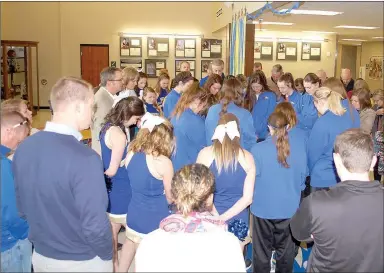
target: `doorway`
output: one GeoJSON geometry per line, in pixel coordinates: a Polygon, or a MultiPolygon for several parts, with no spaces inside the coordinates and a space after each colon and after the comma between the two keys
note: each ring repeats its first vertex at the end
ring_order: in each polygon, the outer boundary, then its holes
{"type": "Polygon", "coordinates": [[[109,44],[81,44],[80,47],[81,69],[81,75],[82,79],[88,81],[94,88],[100,84],[100,73],[104,68],[109,66],[109,44]]]}
{"type": "Polygon", "coordinates": [[[356,79],[356,70],[357,50],[357,46],[349,45],[342,45],[341,65],[341,68],[349,68],[351,72],[353,80],[354,79],[356,79]]]}

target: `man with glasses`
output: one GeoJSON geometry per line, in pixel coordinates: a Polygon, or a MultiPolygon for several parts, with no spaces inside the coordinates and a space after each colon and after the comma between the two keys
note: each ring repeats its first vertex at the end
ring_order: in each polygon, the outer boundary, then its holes
{"type": "Polygon", "coordinates": [[[1,146],[0,150],[1,158],[1,231],[1,272],[31,272],[31,266],[32,246],[28,238],[29,227],[27,222],[23,219],[19,217],[16,202],[16,198],[13,174],[12,169],[12,161],[6,157],[28,136],[30,130],[28,121],[18,112],[2,111],[1,116],[1,146]]]}
{"type": "Polygon", "coordinates": [[[100,87],[95,95],[94,110],[91,127],[92,139],[92,148],[101,156],[101,149],[99,137],[100,130],[105,117],[112,108],[114,101],[115,95],[123,89],[123,81],[122,72],[120,68],[108,67],[104,68],[100,74],[100,87]]]}

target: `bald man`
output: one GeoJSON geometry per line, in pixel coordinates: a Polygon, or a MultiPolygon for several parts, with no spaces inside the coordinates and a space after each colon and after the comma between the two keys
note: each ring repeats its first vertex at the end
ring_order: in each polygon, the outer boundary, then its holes
{"type": "Polygon", "coordinates": [[[29,135],[29,122],[20,113],[13,111],[1,111],[1,146],[0,150],[1,156],[1,217],[2,221],[1,225],[2,229],[1,244],[1,272],[31,272],[31,267],[32,245],[28,239],[29,226],[25,219],[20,218],[18,214],[16,199],[16,195],[11,160],[6,157],[29,135]]]}
{"type": "Polygon", "coordinates": [[[326,72],[322,69],[321,69],[317,71],[316,74],[320,79],[322,84],[325,82],[328,77],[327,76],[326,72]]]}
{"type": "Polygon", "coordinates": [[[352,91],[353,89],[354,84],[354,80],[352,79],[352,75],[350,69],[346,68],[343,68],[341,72],[341,79],[344,85],[347,92],[352,91]]]}
{"type": "Polygon", "coordinates": [[[13,161],[13,167],[17,200],[19,213],[29,224],[31,228],[29,238],[34,244],[33,264],[35,272],[81,272],[85,271],[102,272],[112,272],[113,268],[112,259],[112,235],[111,226],[106,213],[108,205],[108,198],[105,184],[103,166],[99,155],[81,142],[82,136],[80,131],[88,128],[91,122],[92,111],[94,100],[94,93],[90,84],[80,79],[69,77],[65,77],[58,80],[51,90],[50,98],[54,113],[51,122],[47,122],[45,129],[29,137],[20,145],[15,153],[13,161]]]}

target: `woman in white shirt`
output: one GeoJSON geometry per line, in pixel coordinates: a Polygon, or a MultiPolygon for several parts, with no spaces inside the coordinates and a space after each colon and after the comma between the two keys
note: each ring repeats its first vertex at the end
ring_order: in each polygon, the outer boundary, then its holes
{"type": "Polygon", "coordinates": [[[162,220],[158,229],[148,234],[142,241],[136,253],[135,262],[137,272],[245,272],[245,265],[239,241],[233,234],[227,231],[227,226],[224,221],[217,220],[208,212],[212,209],[214,188],[214,176],[207,166],[200,164],[192,164],[183,167],[174,175],[171,186],[171,190],[176,212],[162,220]]]}

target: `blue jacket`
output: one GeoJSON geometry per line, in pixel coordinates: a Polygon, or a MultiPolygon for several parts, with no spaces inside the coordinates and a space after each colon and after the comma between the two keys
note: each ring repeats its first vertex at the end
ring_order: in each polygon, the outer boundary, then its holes
{"type": "Polygon", "coordinates": [[[308,156],[308,163],[311,179],[311,186],[318,187],[329,187],[335,185],[338,181],[338,177],[334,166],[333,157],[334,141],[335,143],[336,136],[353,127],[353,123],[349,114],[345,112],[342,116],[338,116],[327,110],[321,117],[320,116],[313,127],[309,137],[308,156]]]}
{"type": "Polygon", "coordinates": [[[13,161],[13,171],[15,179],[17,202],[20,215],[25,218],[30,226],[29,239],[34,245],[36,252],[46,257],[59,260],[68,260],[83,261],[92,259],[97,256],[103,260],[112,260],[112,234],[110,222],[106,213],[108,205],[108,197],[104,177],[103,164],[98,154],[78,140],[81,136],[80,132],[73,133],[64,125],[52,123],[47,123],[45,130],[32,135],[22,142],[17,149],[13,161]]]}
{"type": "Polygon", "coordinates": [[[253,122],[255,129],[255,133],[258,139],[265,139],[268,134],[268,127],[267,125],[269,116],[272,114],[276,106],[276,96],[274,92],[269,91],[265,91],[260,94],[258,99],[255,103],[253,107],[252,114],[253,122]]]}
{"type": "Polygon", "coordinates": [[[28,236],[29,226],[25,220],[19,217],[17,208],[14,181],[12,170],[12,162],[5,156],[12,150],[2,145],[0,150],[1,154],[1,252],[7,251],[12,248],[16,244],[18,240],[25,240],[28,236]]]}
{"type": "Polygon", "coordinates": [[[313,97],[310,95],[306,93],[307,94],[300,94],[300,93],[296,91],[295,90],[291,96],[290,96],[288,100],[290,101],[293,106],[297,115],[298,123],[297,122],[297,127],[302,129],[308,132],[309,133],[312,128],[318,117],[318,112],[315,106],[314,107],[313,97]]]}
{"type": "Polygon", "coordinates": [[[253,202],[251,206],[251,210],[252,214],[260,218],[267,219],[287,219],[291,218],[299,207],[301,192],[305,187],[305,181],[308,173],[307,164],[307,145],[308,141],[307,134],[304,130],[295,127],[290,130],[288,134],[290,149],[290,154],[287,159],[289,168],[284,167],[277,161],[277,148],[272,136],[268,136],[266,140],[257,144],[252,148],[251,152],[254,158],[256,167],[256,179],[254,191],[253,202]]]}
{"type": "Polygon", "coordinates": [[[194,113],[191,109],[187,109],[181,114],[179,118],[173,117],[171,120],[171,122],[174,127],[174,134],[176,138],[176,152],[172,158],[173,165],[175,171],[186,165],[195,163],[199,152],[206,146],[205,127],[204,119],[200,116],[194,113]]]}
{"type": "MultiPolygon", "coordinates": [[[[240,123],[239,125],[240,129],[240,141],[241,147],[249,151],[256,142],[255,130],[251,113],[245,109],[238,106],[232,102],[228,104],[227,113],[231,113],[235,115],[238,119],[240,123]]],[[[218,124],[220,117],[220,113],[222,109],[222,104],[217,104],[210,107],[205,121],[206,140],[207,146],[213,145],[211,139],[218,124]]]]}
{"type": "Polygon", "coordinates": [[[163,107],[164,116],[169,119],[177,103],[181,96],[181,94],[176,91],[173,89],[172,89],[169,94],[165,97],[163,107]]]}

